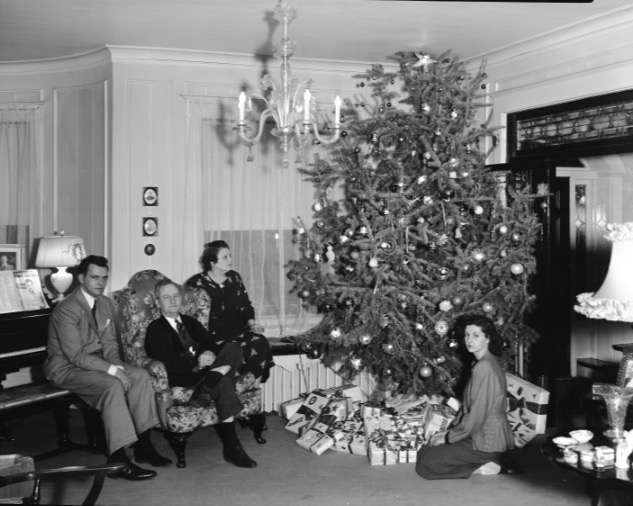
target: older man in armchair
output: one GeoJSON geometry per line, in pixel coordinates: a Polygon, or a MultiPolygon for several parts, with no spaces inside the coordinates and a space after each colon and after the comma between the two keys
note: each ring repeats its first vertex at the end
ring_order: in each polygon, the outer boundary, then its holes
{"type": "Polygon", "coordinates": [[[181,314],[182,304],[182,294],[179,286],[169,279],[165,279],[158,282],[155,287],[155,295],[162,316],[151,322],[147,328],[145,347],[148,357],[158,360],[165,365],[170,385],[195,388],[191,404],[208,408],[215,401],[220,423],[215,426],[223,445],[223,456],[226,461],[239,467],[251,468],[257,465],[246,453],[242,447],[235,431],[235,416],[241,412],[243,405],[236,394],[234,382],[235,375],[242,362],[241,348],[238,343],[228,342],[218,345],[201,323],[193,317],[181,314]]]}

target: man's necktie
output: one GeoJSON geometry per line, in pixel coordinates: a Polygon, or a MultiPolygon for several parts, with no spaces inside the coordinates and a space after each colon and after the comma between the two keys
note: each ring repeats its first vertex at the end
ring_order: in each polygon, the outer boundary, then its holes
{"type": "Polygon", "coordinates": [[[93,317],[95,321],[96,323],[96,320],[97,304],[96,300],[95,300],[91,310],[93,317]]]}
{"type": "Polygon", "coordinates": [[[187,337],[188,335],[184,325],[182,321],[180,320],[176,320],[177,333],[183,347],[187,352],[191,352],[191,351],[187,345],[187,337]]]}

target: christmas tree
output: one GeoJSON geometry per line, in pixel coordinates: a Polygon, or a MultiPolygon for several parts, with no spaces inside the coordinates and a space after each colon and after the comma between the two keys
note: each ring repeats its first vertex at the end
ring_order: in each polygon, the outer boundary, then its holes
{"type": "Polygon", "coordinates": [[[493,139],[496,131],[488,126],[489,113],[481,91],[486,77],[483,66],[473,76],[462,62],[447,53],[437,58],[415,52],[399,52],[389,58],[396,62],[391,71],[378,63],[358,77],[359,96],[345,102],[343,139],[331,149],[326,158],[318,158],[301,172],[316,186],[313,223],[308,229],[299,216],[296,234],[301,259],[290,262],[288,275],[302,301],[324,313],[320,324],[298,338],[303,348],[313,357],[320,357],[350,380],[362,370],[376,376],[378,391],[390,390],[405,394],[451,394],[464,365],[459,352],[462,344],[450,333],[453,319],[464,313],[483,313],[495,321],[503,341],[502,362],[512,371],[518,347],[535,341],[536,333],[524,325],[525,314],[535,300],[529,291],[529,282],[536,269],[534,246],[540,227],[528,189],[504,187],[498,175],[485,168],[484,138],[493,139]]]}

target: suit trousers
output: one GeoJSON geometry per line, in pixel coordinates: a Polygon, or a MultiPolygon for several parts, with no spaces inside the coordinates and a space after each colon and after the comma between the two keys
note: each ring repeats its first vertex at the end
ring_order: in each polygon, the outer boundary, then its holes
{"type": "Polygon", "coordinates": [[[154,393],[148,372],[141,368],[127,364],[124,370],[131,383],[130,389],[126,392],[121,381],[105,372],[93,371],[77,368],[65,376],[63,381],[55,383],[55,386],[66,389],[76,394],[92,407],[100,411],[104,426],[107,445],[110,454],[137,441],[137,435],[155,427],[159,422],[155,402],[154,393]]]}
{"type": "Polygon", "coordinates": [[[244,406],[237,396],[234,379],[237,372],[242,363],[242,351],[240,345],[234,342],[226,342],[220,350],[212,366],[205,370],[205,374],[202,381],[202,385],[206,386],[209,390],[211,398],[216,404],[219,419],[221,422],[240,413],[244,406]],[[213,377],[212,370],[223,366],[229,366],[229,372],[218,381],[213,377]]]}
{"type": "Polygon", "coordinates": [[[497,460],[501,457],[501,452],[486,452],[474,449],[472,439],[468,438],[457,442],[439,445],[434,447],[428,446],[423,446],[418,450],[416,464],[416,473],[428,480],[443,479],[462,479],[469,478],[476,469],[489,462],[497,460]]]}

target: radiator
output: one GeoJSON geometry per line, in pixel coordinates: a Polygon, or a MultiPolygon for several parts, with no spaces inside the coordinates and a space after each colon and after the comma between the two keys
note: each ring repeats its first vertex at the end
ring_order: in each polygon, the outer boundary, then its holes
{"type": "Polygon", "coordinates": [[[353,383],[359,386],[365,398],[373,391],[375,383],[369,375],[365,373],[359,374],[353,381],[345,381],[332,369],[324,366],[320,360],[310,359],[302,355],[288,355],[274,357],[276,366],[272,368],[268,381],[262,385],[262,409],[267,412],[280,412],[279,405],[286,401],[297,398],[303,393],[308,393],[316,389],[324,389],[342,385],[346,383],[353,383]]]}

